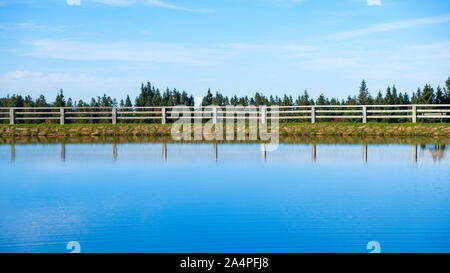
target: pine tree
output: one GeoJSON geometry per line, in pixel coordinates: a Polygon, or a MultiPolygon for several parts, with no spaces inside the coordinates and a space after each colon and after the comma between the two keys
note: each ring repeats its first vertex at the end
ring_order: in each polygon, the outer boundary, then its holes
{"type": "Polygon", "coordinates": [[[398,98],[398,104],[409,104],[409,98],[406,92],[404,94],[400,92],[398,98]]]}
{"type": "Polygon", "coordinates": [[[125,105],[123,106],[128,107],[132,107],[132,103],[130,98],[128,94],[125,101],[125,105]]]}
{"type": "Polygon", "coordinates": [[[203,106],[207,106],[212,104],[213,100],[213,96],[209,88],[208,87],[207,95],[203,98],[202,103],[201,105],[203,106]]]}
{"type": "Polygon", "coordinates": [[[434,99],[434,103],[439,104],[444,104],[445,102],[445,97],[440,86],[438,86],[436,90],[436,95],[434,99]]]}
{"type": "Polygon", "coordinates": [[[422,95],[421,90],[419,87],[415,93],[413,93],[413,98],[412,96],[411,103],[414,104],[419,104],[423,103],[422,99],[422,95]]]}
{"type": "Polygon", "coordinates": [[[391,92],[391,88],[388,86],[386,91],[385,100],[385,104],[390,105],[394,104],[394,102],[393,97],[391,92]]]}
{"type": "Polygon", "coordinates": [[[450,77],[448,77],[447,81],[446,79],[446,83],[447,91],[449,91],[450,89],[450,77]]]}
{"type": "Polygon", "coordinates": [[[349,105],[353,105],[358,104],[358,99],[354,96],[355,97],[348,96],[346,102],[343,104],[349,105]]]}
{"type": "Polygon", "coordinates": [[[427,104],[432,104],[434,100],[434,96],[435,97],[433,88],[429,85],[428,84],[423,88],[422,95],[422,103],[427,104]]]}
{"type": "Polygon", "coordinates": [[[238,99],[236,95],[234,95],[230,100],[230,104],[234,106],[238,105],[238,99]]]}
{"type": "Polygon", "coordinates": [[[399,104],[400,101],[398,96],[397,94],[397,90],[395,86],[396,85],[393,85],[392,90],[392,104],[399,104]]]}
{"type": "Polygon", "coordinates": [[[306,89],[305,89],[304,93],[301,97],[300,95],[296,101],[296,105],[312,105],[311,100],[308,93],[306,89]]]}
{"type": "Polygon", "coordinates": [[[40,95],[39,98],[37,98],[35,103],[36,107],[45,107],[49,106],[48,103],[47,103],[45,98],[44,95],[40,95]]]}
{"type": "Polygon", "coordinates": [[[316,105],[328,105],[329,103],[328,99],[325,98],[324,94],[321,94],[317,100],[316,105]]]}
{"type": "Polygon", "coordinates": [[[384,99],[382,94],[381,91],[379,91],[376,98],[375,99],[375,103],[376,105],[380,105],[384,104],[384,99]]]}
{"type": "Polygon", "coordinates": [[[66,102],[64,98],[63,91],[61,88],[60,91],[57,95],[57,96],[53,105],[56,107],[64,107],[66,106],[66,102]]]}
{"type": "Polygon", "coordinates": [[[444,94],[445,99],[444,99],[446,104],[450,104],[450,78],[449,76],[446,82],[446,89],[444,90],[445,96],[444,94]]]}
{"type": "Polygon", "coordinates": [[[365,80],[362,80],[359,92],[358,99],[358,103],[362,105],[364,105],[368,104],[369,98],[369,93],[366,84],[365,80]]]}
{"type": "Polygon", "coordinates": [[[159,89],[158,87],[155,91],[154,95],[152,99],[151,104],[153,106],[161,106],[162,104],[162,99],[161,94],[159,89]]]}
{"type": "Polygon", "coordinates": [[[409,104],[411,103],[409,97],[407,93],[405,91],[403,98],[402,104],[409,104]]]}

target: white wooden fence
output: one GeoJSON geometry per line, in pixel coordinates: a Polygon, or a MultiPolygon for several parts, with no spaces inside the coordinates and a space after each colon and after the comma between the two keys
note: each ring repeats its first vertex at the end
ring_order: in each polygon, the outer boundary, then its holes
{"type": "MultiPolygon", "coordinates": [[[[276,117],[281,121],[309,121],[313,123],[319,120],[327,121],[338,120],[359,121],[363,123],[370,121],[378,121],[401,120],[416,123],[417,121],[432,120],[443,122],[448,122],[450,115],[450,104],[444,104],[424,105],[414,104],[412,105],[325,105],[303,106],[278,106],[277,110],[268,106],[261,106],[250,108],[236,108],[227,112],[226,107],[209,106],[201,107],[189,107],[182,110],[184,115],[180,118],[193,118],[195,110],[202,110],[202,118],[206,119],[205,115],[209,115],[215,124],[220,117],[226,119],[231,117],[237,119],[258,119],[263,123],[276,117]]],[[[139,120],[148,121],[153,120],[164,124],[169,121],[176,119],[171,116],[174,111],[180,113],[176,107],[159,107],[28,107],[0,108],[0,121],[9,120],[9,124],[14,124],[21,121],[32,120],[43,122],[48,122],[52,120],[58,120],[60,124],[70,121],[86,122],[92,120],[110,122],[114,124],[124,120],[135,121],[139,120]]]]}

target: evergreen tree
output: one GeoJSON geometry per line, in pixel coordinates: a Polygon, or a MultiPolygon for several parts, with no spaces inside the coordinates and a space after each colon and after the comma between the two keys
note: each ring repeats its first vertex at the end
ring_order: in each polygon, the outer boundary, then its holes
{"type": "Polygon", "coordinates": [[[381,91],[379,91],[376,98],[375,99],[375,103],[376,105],[380,105],[384,104],[384,99],[382,94],[381,91]]]}
{"type": "Polygon", "coordinates": [[[328,99],[327,100],[323,94],[321,94],[318,98],[316,104],[317,105],[327,105],[329,104],[328,99]]]}
{"type": "Polygon", "coordinates": [[[309,105],[314,104],[311,100],[308,93],[306,89],[305,89],[304,93],[301,97],[300,95],[296,101],[296,105],[309,105]]]}
{"type": "Polygon", "coordinates": [[[396,89],[395,85],[393,85],[392,90],[392,104],[399,104],[400,102],[400,100],[397,93],[397,89],[396,89]]]}
{"type": "Polygon", "coordinates": [[[45,107],[49,106],[48,103],[47,103],[45,98],[44,95],[40,95],[39,98],[37,98],[35,103],[36,107],[45,107]]]}
{"type": "Polygon", "coordinates": [[[281,106],[292,106],[293,104],[293,100],[291,96],[287,96],[286,93],[283,98],[283,100],[281,104],[281,106]]]}
{"type": "Polygon", "coordinates": [[[34,102],[32,98],[30,97],[32,96],[27,95],[24,99],[24,103],[23,101],[24,107],[32,107],[34,106],[34,102]]]}
{"type": "Polygon", "coordinates": [[[390,105],[394,104],[394,99],[391,92],[391,88],[388,86],[386,91],[385,100],[385,104],[390,105]]]}
{"type": "Polygon", "coordinates": [[[130,98],[128,94],[125,101],[125,105],[123,106],[128,107],[132,107],[133,106],[130,98]]]}
{"type": "Polygon", "coordinates": [[[358,104],[358,99],[355,97],[348,96],[347,99],[347,100],[344,104],[350,105],[354,105],[358,104]]]}
{"type": "Polygon", "coordinates": [[[448,77],[448,80],[447,78],[446,83],[447,91],[450,92],[450,77],[448,77]]]}
{"type": "Polygon", "coordinates": [[[419,87],[415,93],[413,93],[413,98],[412,96],[411,103],[414,104],[419,104],[423,103],[422,99],[422,95],[421,90],[419,87]]]}
{"type": "Polygon", "coordinates": [[[234,106],[237,106],[239,101],[236,95],[234,95],[230,100],[230,104],[234,106]]]}
{"type": "Polygon", "coordinates": [[[422,91],[422,95],[421,97],[422,103],[427,104],[432,104],[434,100],[434,96],[435,97],[433,88],[430,85],[426,84],[422,91]]]}
{"type": "Polygon", "coordinates": [[[212,104],[213,100],[213,96],[210,90],[211,89],[208,89],[207,94],[203,99],[201,105],[203,106],[207,106],[212,104]]]}
{"type": "Polygon", "coordinates": [[[188,95],[184,90],[181,95],[180,102],[182,104],[188,106],[189,104],[188,95]]]}
{"type": "Polygon", "coordinates": [[[362,105],[364,105],[368,104],[369,98],[369,93],[366,84],[365,80],[362,80],[359,92],[358,99],[358,103],[362,105]]]}
{"type": "Polygon", "coordinates": [[[60,91],[57,95],[57,96],[53,105],[56,107],[64,107],[66,106],[66,102],[64,98],[63,91],[61,88],[60,91]]]}
{"type": "Polygon", "coordinates": [[[402,104],[409,104],[411,103],[409,97],[407,93],[405,91],[403,98],[402,104]]]}
{"type": "Polygon", "coordinates": [[[440,86],[438,86],[436,90],[436,95],[434,99],[434,103],[439,104],[444,104],[445,102],[445,97],[443,92],[440,86]]]}
{"type": "Polygon", "coordinates": [[[446,88],[444,88],[444,98],[445,104],[450,104],[450,78],[449,76],[445,83],[446,84],[446,88]]]}
{"type": "Polygon", "coordinates": [[[340,103],[338,99],[334,98],[333,98],[330,100],[330,104],[333,105],[340,105],[340,103]]]}
{"type": "Polygon", "coordinates": [[[76,105],[78,107],[85,107],[89,106],[87,103],[83,102],[84,101],[80,99],[76,105]]]}

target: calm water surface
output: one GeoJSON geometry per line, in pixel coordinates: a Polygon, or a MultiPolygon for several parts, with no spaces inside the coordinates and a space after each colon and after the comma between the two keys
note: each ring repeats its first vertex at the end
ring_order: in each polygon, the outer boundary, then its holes
{"type": "Polygon", "coordinates": [[[0,145],[0,252],[68,252],[65,247],[69,241],[79,241],[83,252],[369,252],[365,245],[370,241],[379,241],[382,252],[450,252],[450,151],[442,147],[401,144],[384,145],[281,144],[277,151],[263,153],[260,144],[148,144],[32,144],[0,145]]]}

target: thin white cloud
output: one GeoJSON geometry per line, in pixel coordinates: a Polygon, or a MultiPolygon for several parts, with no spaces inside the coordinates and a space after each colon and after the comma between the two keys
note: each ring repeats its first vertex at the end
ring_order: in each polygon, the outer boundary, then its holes
{"type": "Polygon", "coordinates": [[[66,0],[67,5],[72,6],[80,6],[81,4],[81,0],[66,0]]]}
{"type": "Polygon", "coordinates": [[[450,42],[445,42],[402,47],[395,50],[368,50],[364,49],[360,50],[322,50],[314,54],[309,54],[298,60],[298,67],[304,71],[310,72],[312,71],[324,74],[338,74],[342,77],[353,77],[354,74],[360,77],[390,81],[393,79],[428,82],[433,79],[445,79],[449,75],[445,75],[450,68],[450,53],[448,50],[450,42]],[[428,67],[432,67],[435,69],[423,69],[428,67]]]}
{"type": "Polygon", "coordinates": [[[359,29],[341,32],[336,33],[324,38],[329,39],[338,40],[352,38],[360,36],[390,31],[410,28],[418,26],[434,24],[443,23],[450,21],[450,14],[446,14],[448,15],[423,18],[411,20],[401,21],[388,23],[378,24],[370,27],[359,29]]]}
{"type": "Polygon", "coordinates": [[[0,24],[0,29],[9,30],[15,30],[36,31],[61,31],[67,29],[68,26],[52,26],[38,25],[33,23],[27,22],[22,22],[20,23],[19,23],[0,24]]]}
{"type": "Polygon", "coordinates": [[[99,95],[107,89],[116,91],[116,94],[128,90],[134,90],[139,83],[149,79],[144,76],[100,76],[83,73],[55,72],[45,72],[21,70],[23,71],[12,71],[0,75],[0,80],[1,92],[16,92],[19,90],[23,90],[35,97],[43,93],[47,96],[60,89],[64,89],[66,96],[70,96],[74,98],[89,98],[92,94],[99,95]]]}
{"type": "Polygon", "coordinates": [[[212,10],[204,9],[197,9],[187,8],[171,4],[158,0],[145,0],[144,3],[145,4],[147,5],[159,7],[172,9],[177,10],[181,10],[195,12],[209,12],[212,10]]]}
{"type": "Polygon", "coordinates": [[[382,4],[381,1],[382,0],[366,0],[367,4],[370,6],[380,6],[382,4]]]}
{"type": "MultiPolygon", "coordinates": [[[[332,68],[336,70],[344,69],[348,69],[352,67],[360,66],[361,59],[354,57],[333,57],[319,57],[305,60],[299,63],[302,67],[306,67],[309,69],[326,70],[332,68]]],[[[302,56],[307,57],[308,56],[302,56]]]]}
{"type": "Polygon", "coordinates": [[[308,51],[313,49],[311,46],[291,44],[282,45],[276,44],[258,44],[238,43],[230,43],[225,45],[225,47],[232,49],[243,51],[271,51],[276,53],[295,52],[303,52],[308,51]]]}
{"type": "Polygon", "coordinates": [[[199,65],[208,65],[218,62],[222,57],[220,51],[206,48],[195,48],[179,44],[159,43],[132,43],[128,42],[108,43],[95,43],[60,40],[38,40],[30,43],[32,47],[31,51],[25,54],[27,56],[36,56],[54,59],[91,61],[121,61],[150,62],[199,65]]]}
{"type": "Polygon", "coordinates": [[[85,0],[87,1],[99,3],[107,5],[116,6],[127,6],[132,5],[136,3],[136,1],[132,0],[85,0]]]}
{"type": "Polygon", "coordinates": [[[286,2],[297,3],[305,1],[306,0],[276,0],[279,2],[286,2]]]}
{"type": "Polygon", "coordinates": [[[260,44],[232,43],[207,47],[201,47],[189,45],[169,43],[139,42],[129,42],[99,43],[83,41],[65,40],[36,40],[27,43],[32,46],[21,55],[26,56],[33,56],[52,59],[70,60],[79,61],[117,61],[126,62],[182,64],[206,66],[219,64],[232,58],[237,55],[254,54],[258,55],[267,54],[284,58],[288,57],[291,58],[305,56],[316,49],[312,46],[297,44],[260,44]]]}
{"type": "Polygon", "coordinates": [[[155,7],[166,8],[175,10],[179,10],[193,12],[211,12],[211,10],[209,9],[197,9],[184,7],[169,3],[159,0],[84,0],[87,1],[94,2],[112,6],[128,6],[136,4],[141,4],[147,6],[151,6],[155,7]]]}
{"type": "Polygon", "coordinates": [[[283,7],[287,8],[292,7],[296,5],[305,1],[306,0],[271,0],[276,6],[283,7]]]}

